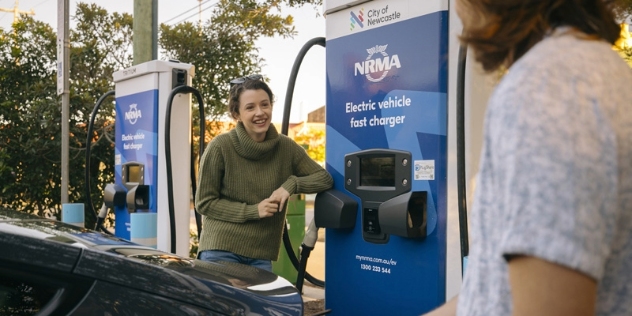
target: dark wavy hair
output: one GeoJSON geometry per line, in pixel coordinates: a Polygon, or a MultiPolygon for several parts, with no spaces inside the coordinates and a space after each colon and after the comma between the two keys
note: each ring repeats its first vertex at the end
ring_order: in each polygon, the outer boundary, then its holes
{"type": "Polygon", "coordinates": [[[268,95],[272,106],[274,103],[274,95],[271,90],[269,86],[262,80],[258,79],[256,80],[248,79],[242,83],[233,85],[230,90],[228,102],[228,110],[232,118],[236,119],[236,114],[239,114],[239,99],[241,94],[246,90],[264,90],[268,95]]]}
{"type": "Polygon", "coordinates": [[[459,0],[457,11],[463,23],[463,32],[459,39],[474,51],[474,56],[486,71],[493,71],[503,66],[509,67],[544,37],[548,31],[560,26],[570,26],[596,39],[603,39],[612,44],[620,37],[620,26],[616,23],[613,11],[613,0],[459,0]]]}

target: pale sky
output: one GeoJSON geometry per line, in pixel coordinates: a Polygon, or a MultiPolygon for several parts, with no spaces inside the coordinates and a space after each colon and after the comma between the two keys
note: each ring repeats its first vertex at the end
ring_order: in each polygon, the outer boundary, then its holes
{"type": "MultiPolygon", "coordinates": [[[[277,98],[273,112],[273,122],[281,122],[282,118],[286,92],[290,74],[296,56],[304,44],[312,38],[325,36],[325,19],[322,15],[322,8],[318,8],[318,12],[310,5],[297,9],[284,8],[283,13],[294,15],[294,22],[298,35],[291,39],[275,38],[271,39],[267,38],[262,39],[256,44],[260,49],[260,56],[266,60],[262,72],[266,77],[270,78],[269,84],[277,98]],[[320,17],[316,17],[317,13],[321,13],[320,17]]],[[[306,117],[307,113],[325,104],[326,97],[325,78],[325,48],[316,45],[306,55],[301,65],[294,92],[290,122],[300,122],[306,117]]],[[[158,23],[174,24],[183,20],[194,22],[199,20],[199,0],[160,0],[158,6],[158,23]]],[[[56,29],[57,23],[58,0],[17,0],[19,11],[35,11],[34,19],[47,23],[56,29]]],[[[110,12],[127,12],[133,15],[133,0],[69,0],[72,28],[72,16],[75,12],[77,2],[96,3],[110,12]]],[[[0,12],[0,26],[6,30],[10,29],[13,18],[13,12],[0,12]]],[[[0,8],[13,10],[16,0],[0,0],[0,8]]],[[[214,5],[218,0],[202,0],[202,10],[214,5]]],[[[202,12],[202,21],[207,20],[211,14],[211,8],[202,12]]],[[[195,87],[195,78],[192,85],[195,87]]]]}

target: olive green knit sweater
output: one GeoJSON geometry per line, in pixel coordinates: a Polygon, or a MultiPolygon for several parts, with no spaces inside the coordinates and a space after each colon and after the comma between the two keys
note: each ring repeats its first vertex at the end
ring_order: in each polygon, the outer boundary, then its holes
{"type": "Polygon", "coordinates": [[[257,208],[260,201],[269,197],[273,191],[282,186],[291,194],[300,193],[316,193],[331,188],[333,181],[330,174],[309,157],[304,149],[289,138],[279,134],[272,124],[269,129],[263,142],[256,142],[250,138],[244,128],[243,123],[239,122],[236,128],[213,139],[204,152],[200,167],[199,183],[196,198],[197,211],[203,215],[203,227],[198,251],[209,250],[226,250],[246,257],[269,260],[277,260],[280,247],[285,216],[285,210],[270,217],[260,219],[257,208]]]}

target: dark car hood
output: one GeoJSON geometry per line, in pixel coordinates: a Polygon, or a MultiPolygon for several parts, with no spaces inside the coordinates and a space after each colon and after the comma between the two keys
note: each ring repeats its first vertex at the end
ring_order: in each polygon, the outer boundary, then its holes
{"type": "Polygon", "coordinates": [[[221,312],[234,309],[243,310],[245,314],[293,315],[302,314],[302,298],[294,286],[286,280],[270,272],[241,264],[219,263],[211,263],[182,257],[133,243],[124,239],[68,224],[0,207],[0,252],[4,253],[4,260],[13,260],[17,264],[40,265],[48,269],[55,269],[125,286],[184,301],[221,312]],[[43,251],[53,251],[57,262],[46,261],[42,255],[43,251]],[[266,306],[260,311],[254,311],[252,306],[266,306]],[[24,246],[26,251],[15,251],[24,246]]]}

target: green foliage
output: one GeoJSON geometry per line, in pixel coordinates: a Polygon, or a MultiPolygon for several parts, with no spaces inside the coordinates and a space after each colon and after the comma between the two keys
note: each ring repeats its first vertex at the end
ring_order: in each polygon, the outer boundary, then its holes
{"type": "MultiPolygon", "coordinates": [[[[29,17],[25,17],[14,26],[14,31],[1,34],[0,51],[0,66],[3,70],[0,80],[0,137],[0,180],[2,184],[0,204],[42,216],[52,216],[60,218],[61,188],[61,101],[56,92],[56,36],[51,27],[29,17]]],[[[110,14],[96,5],[79,4],[74,15],[78,27],[70,32],[71,51],[69,123],[69,202],[81,202],[85,201],[85,156],[87,124],[97,99],[107,91],[113,89],[112,76],[113,71],[132,65],[130,52],[132,28],[132,17],[127,14],[110,14]]],[[[113,102],[104,103],[95,124],[91,154],[91,184],[92,197],[98,207],[101,200],[101,193],[105,183],[113,182],[113,143],[110,138],[113,131],[113,102]]],[[[94,224],[94,218],[86,217],[88,227],[94,224]]]]}
{"type": "Polygon", "coordinates": [[[0,74],[0,104],[0,148],[2,148],[2,163],[4,172],[0,172],[0,181],[2,188],[0,203],[41,215],[52,215],[51,207],[59,202],[60,197],[59,182],[60,143],[59,132],[59,108],[55,92],[55,35],[49,26],[26,17],[14,26],[13,32],[1,33],[2,42],[0,48],[0,68],[4,70],[0,74]]]}
{"type": "Polygon", "coordinates": [[[197,232],[193,230],[190,230],[190,234],[189,243],[190,247],[189,252],[189,257],[194,259],[197,258],[198,249],[199,245],[199,241],[198,239],[197,232]]]}

